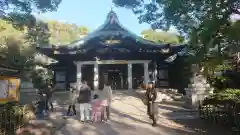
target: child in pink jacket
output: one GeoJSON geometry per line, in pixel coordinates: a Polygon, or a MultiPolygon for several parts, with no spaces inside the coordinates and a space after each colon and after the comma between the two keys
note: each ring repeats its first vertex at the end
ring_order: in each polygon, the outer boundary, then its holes
{"type": "Polygon", "coordinates": [[[104,110],[104,107],[103,100],[99,99],[99,96],[95,94],[92,101],[92,118],[93,122],[97,122],[102,121],[102,117],[101,117],[104,110]]]}

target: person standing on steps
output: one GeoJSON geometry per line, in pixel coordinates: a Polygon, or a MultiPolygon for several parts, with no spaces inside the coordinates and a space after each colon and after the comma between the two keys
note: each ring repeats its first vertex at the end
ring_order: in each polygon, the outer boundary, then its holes
{"type": "Polygon", "coordinates": [[[151,118],[153,122],[152,125],[153,126],[157,126],[158,112],[158,104],[156,102],[157,96],[157,92],[153,87],[153,83],[151,82],[149,82],[147,86],[146,92],[145,95],[146,93],[147,108],[147,112],[149,116],[150,120],[151,118]]]}
{"type": "Polygon", "coordinates": [[[83,81],[81,86],[80,89],[79,94],[77,100],[80,106],[80,118],[81,122],[89,121],[91,120],[90,117],[91,119],[90,114],[91,98],[92,98],[91,94],[91,90],[89,86],[88,86],[86,81],[83,81]]]}

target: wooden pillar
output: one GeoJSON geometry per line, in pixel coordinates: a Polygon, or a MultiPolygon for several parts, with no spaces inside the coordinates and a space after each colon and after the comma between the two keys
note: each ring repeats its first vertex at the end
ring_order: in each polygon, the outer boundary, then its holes
{"type": "Polygon", "coordinates": [[[127,67],[128,65],[128,89],[132,89],[132,64],[130,63],[128,63],[127,67]]]}

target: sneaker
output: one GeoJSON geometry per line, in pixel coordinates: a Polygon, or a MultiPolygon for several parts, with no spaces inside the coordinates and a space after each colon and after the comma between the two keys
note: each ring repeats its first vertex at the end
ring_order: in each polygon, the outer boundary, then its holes
{"type": "Polygon", "coordinates": [[[104,119],[103,121],[107,122],[111,121],[109,119],[104,119]]]}
{"type": "Polygon", "coordinates": [[[74,114],[73,113],[69,113],[68,116],[74,116],[74,114]]]}
{"type": "Polygon", "coordinates": [[[86,120],[87,123],[91,123],[93,121],[89,120],[86,120]]]}
{"type": "Polygon", "coordinates": [[[109,120],[106,120],[102,122],[106,123],[109,123],[111,121],[109,120]]]}
{"type": "Polygon", "coordinates": [[[64,117],[65,116],[71,116],[69,114],[71,113],[65,113],[64,117]]]}
{"type": "Polygon", "coordinates": [[[155,127],[158,125],[155,123],[153,123],[152,126],[155,127]]]}
{"type": "Polygon", "coordinates": [[[82,123],[86,122],[84,120],[80,120],[81,124],[82,123]]]}

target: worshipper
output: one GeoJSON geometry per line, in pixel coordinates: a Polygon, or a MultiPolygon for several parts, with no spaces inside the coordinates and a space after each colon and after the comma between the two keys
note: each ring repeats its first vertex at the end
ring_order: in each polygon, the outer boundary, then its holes
{"type": "Polygon", "coordinates": [[[50,108],[53,113],[53,104],[52,99],[54,90],[53,86],[49,84],[48,87],[47,91],[45,92],[46,96],[46,110],[47,112],[49,110],[49,106],[50,104],[50,108]]]}
{"type": "Polygon", "coordinates": [[[86,81],[83,81],[79,89],[80,90],[79,92],[79,96],[78,94],[77,100],[80,106],[80,118],[81,122],[90,121],[90,111],[91,107],[89,106],[91,106],[90,101],[91,103],[91,90],[89,86],[88,86],[86,81]]]}
{"type": "Polygon", "coordinates": [[[106,83],[104,86],[103,90],[102,90],[100,95],[101,95],[100,99],[104,100],[103,101],[102,105],[104,106],[104,111],[102,115],[102,119],[106,121],[110,120],[110,111],[111,107],[112,95],[112,90],[110,85],[108,84],[110,83],[106,83]],[[106,119],[105,117],[106,115],[106,119]]]}
{"type": "Polygon", "coordinates": [[[43,118],[44,116],[45,105],[46,107],[45,103],[46,104],[43,93],[41,92],[40,92],[36,103],[34,104],[36,107],[36,117],[39,118],[43,118]]]}
{"type": "Polygon", "coordinates": [[[157,126],[158,110],[158,104],[155,102],[157,97],[157,91],[154,89],[153,84],[152,82],[149,82],[147,86],[147,89],[145,95],[146,93],[147,109],[147,113],[148,113],[150,120],[151,118],[153,122],[152,125],[153,126],[157,126]]]}
{"type": "Polygon", "coordinates": [[[70,84],[68,87],[69,93],[69,101],[70,101],[67,113],[67,117],[68,116],[76,115],[76,110],[75,105],[77,101],[78,94],[79,94],[76,89],[76,86],[74,84],[70,84]]]}

